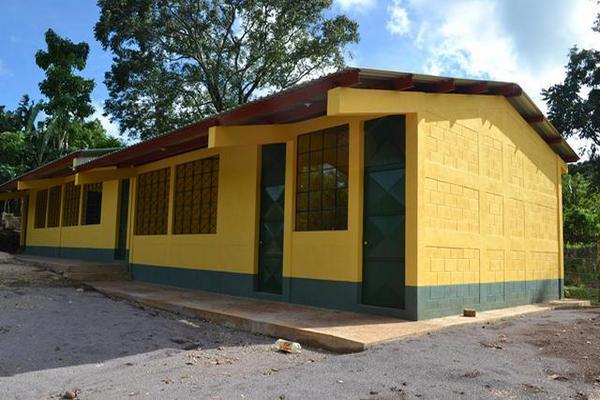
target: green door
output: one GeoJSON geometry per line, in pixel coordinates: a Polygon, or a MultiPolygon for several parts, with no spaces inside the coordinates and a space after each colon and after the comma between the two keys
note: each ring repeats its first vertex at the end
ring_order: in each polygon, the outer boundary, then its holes
{"type": "Polygon", "coordinates": [[[115,254],[114,258],[123,260],[126,259],[127,253],[127,232],[128,220],[129,198],[129,179],[125,179],[120,182],[121,188],[120,192],[119,207],[118,233],[117,238],[117,247],[115,250],[115,254]]]}
{"type": "Polygon", "coordinates": [[[285,143],[262,145],[260,216],[259,243],[258,290],[281,295],[282,289],[283,238],[284,216],[285,174],[286,147],[285,143]]]}
{"type": "Polygon", "coordinates": [[[390,116],[365,122],[364,187],[363,264],[362,299],[363,304],[385,307],[404,308],[405,273],[405,121],[404,116],[390,116]]]}

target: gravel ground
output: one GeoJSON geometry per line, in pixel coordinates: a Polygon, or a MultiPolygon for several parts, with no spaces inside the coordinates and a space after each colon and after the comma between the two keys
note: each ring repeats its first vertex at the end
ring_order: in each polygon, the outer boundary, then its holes
{"type": "Polygon", "coordinates": [[[462,399],[494,398],[505,399],[600,399],[600,310],[587,310],[546,312],[497,323],[456,328],[381,346],[359,354],[337,355],[308,348],[298,355],[281,354],[270,350],[275,339],[222,327],[211,323],[162,312],[107,298],[96,292],[80,291],[48,273],[22,265],[0,264],[0,399],[58,399],[67,390],[76,390],[79,399],[462,399]],[[24,285],[30,279],[34,287],[24,285]]]}

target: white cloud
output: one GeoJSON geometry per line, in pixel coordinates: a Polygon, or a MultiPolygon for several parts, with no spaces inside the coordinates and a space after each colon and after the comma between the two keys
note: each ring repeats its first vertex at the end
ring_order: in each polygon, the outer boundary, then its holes
{"type": "Polygon", "coordinates": [[[342,10],[347,11],[363,11],[371,8],[376,4],[376,0],[336,0],[335,2],[342,10]]]}
{"type": "MultiPolygon", "coordinates": [[[[426,73],[518,82],[541,108],[546,109],[540,94],[542,89],[561,81],[564,75],[564,66],[567,62],[568,49],[575,44],[585,47],[600,47],[600,35],[591,30],[592,23],[600,8],[593,0],[574,0],[567,2],[560,0],[530,0],[526,2],[519,0],[454,0],[450,2],[443,0],[405,0],[403,10],[411,15],[410,37],[423,56],[422,68],[426,73]]],[[[391,8],[399,3],[393,1],[391,8]]]]}
{"type": "Polygon", "coordinates": [[[393,0],[391,4],[387,8],[389,15],[389,17],[386,23],[386,29],[393,35],[403,36],[410,32],[410,20],[407,12],[399,0],[393,0]]]}
{"type": "MultiPolygon", "coordinates": [[[[408,37],[421,59],[421,69],[424,73],[515,82],[521,85],[542,111],[546,111],[546,106],[541,96],[541,90],[564,79],[564,67],[568,60],[568,51],[575,43],[581,48],[600,48],[600,34],[593,32],[591,27],[600,7],[596,1],[590,0],[452,0],[401,0],[393,0],[389,8],[391,22],[394,8],[400,5],[400,15],[410,15],[409,27],[404,28],[401,35],[408,37]]],[[[572,141],[577,149],[583,144],[578,141],[572,141]]],[[[387,26],[391,36],[399,35],[387,26]]]]}
{"type": "Polygon", "coordinates": [[[109,117],[104,115],[104,111],[102,103],[97,102],[93,102],[93,106],[95,111],[89,119],[98,119],[106,131],[108,135],[115,137],[121,137],[120,130],[118,124],[111,121],[109,117]]]}

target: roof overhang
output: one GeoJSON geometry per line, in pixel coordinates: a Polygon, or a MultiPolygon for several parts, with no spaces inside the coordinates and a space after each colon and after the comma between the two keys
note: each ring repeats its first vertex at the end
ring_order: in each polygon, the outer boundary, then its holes
{"type": "Polygon", "coordinates": [[[63,157],[45,164],[26,173],[10,181],[0,184],[0,192],[8,192],[18,190],[23,190],[18,188],[18,181],[29,181],[65,177],[73,174],[74,168],[86,161],[90,161],[108,153],[114,152],[117,149],[111,148],[106,149],[96,149],[80,150],[70,153],[63,157]]]}
{"type": "MultiPolygon", "coordinates": [[[[253,101],[216,115],[128,147],[104,154],[87,157],[77,152],[32,171],[16,180],[40,179],[65,175],[110,167],[123,168],[131,168],[187,152],[207,147],[209,143],[208,133],[210,127],[221,126],[265,125],[294,123],[327,115],[327,95],[329,90],[339,87],[450,94],[449,93],[503,96],[548,145],[566,162],[574,162],[578,160],[578,156],[520,86],[514,83],[482,80],[463,79],[368,69],[349,68],[287,89],[283,91],[253,101]]],[[[0,186],[0,191],[15,190],[16,182],[12,181],[0,186]]]]}
{"type": "Polygon", "coordinates": [[[133,167],[208,146],[208,130],[212,126],[288,124],[327,115],[327,94],[330,89],[342,87],[435,93],[450,93],[504,96],[508,101],[531,126],[546,143],[566,162],[574,162],[578,160],[578,156],[529,97],[525,94],[520,86],[515,83],[452,78],[436,76],[367,69],[351,68],[310,81],[237,107],[233,109],[137,144],[78,166],[76,171],[83,171],[115,165],[119,167],[133,167]]]}

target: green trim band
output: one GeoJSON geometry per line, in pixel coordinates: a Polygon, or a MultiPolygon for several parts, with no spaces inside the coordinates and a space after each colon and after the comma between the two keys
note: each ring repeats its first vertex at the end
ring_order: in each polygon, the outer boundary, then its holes
{"type": "Polygon", "coordinates": [[[106,262],[115,262],[115,250],[113,249],[76,248],[70,247],[33,246],[28,245],[24,249],[23,254],[32,256],[53,257],[91,261],[106,262]]]}
{"type": "Polygon", "coordinates": [[[562,298],[563,279],[547,279],[549,280],[519,281],[475,284],[432,286],[417,287],[418,319],[426,319],[444,316],[459,314],[467,307],[481,311],[530,304],[541,303],[562,298]]]}
{"type": "Polygon", "coordinates": [[[412,320],[423,319],[460,314],[465,307],[472,307],[480,311],[543,302],[561,298],[562,280],[548,280],[459,285],[416,287],[407,286],[405,290],[405,300],[406,308],[402,310],[369,306],[361,304],[361,283],[299,278],[283,278],[283,289],[281,295],[257,292],[257,275],[239,273],[131,264],[130,268],[132,279],[146,282],[221,293],[237,296],[257,298],[363,313],[383,315],[412,320]]]}

